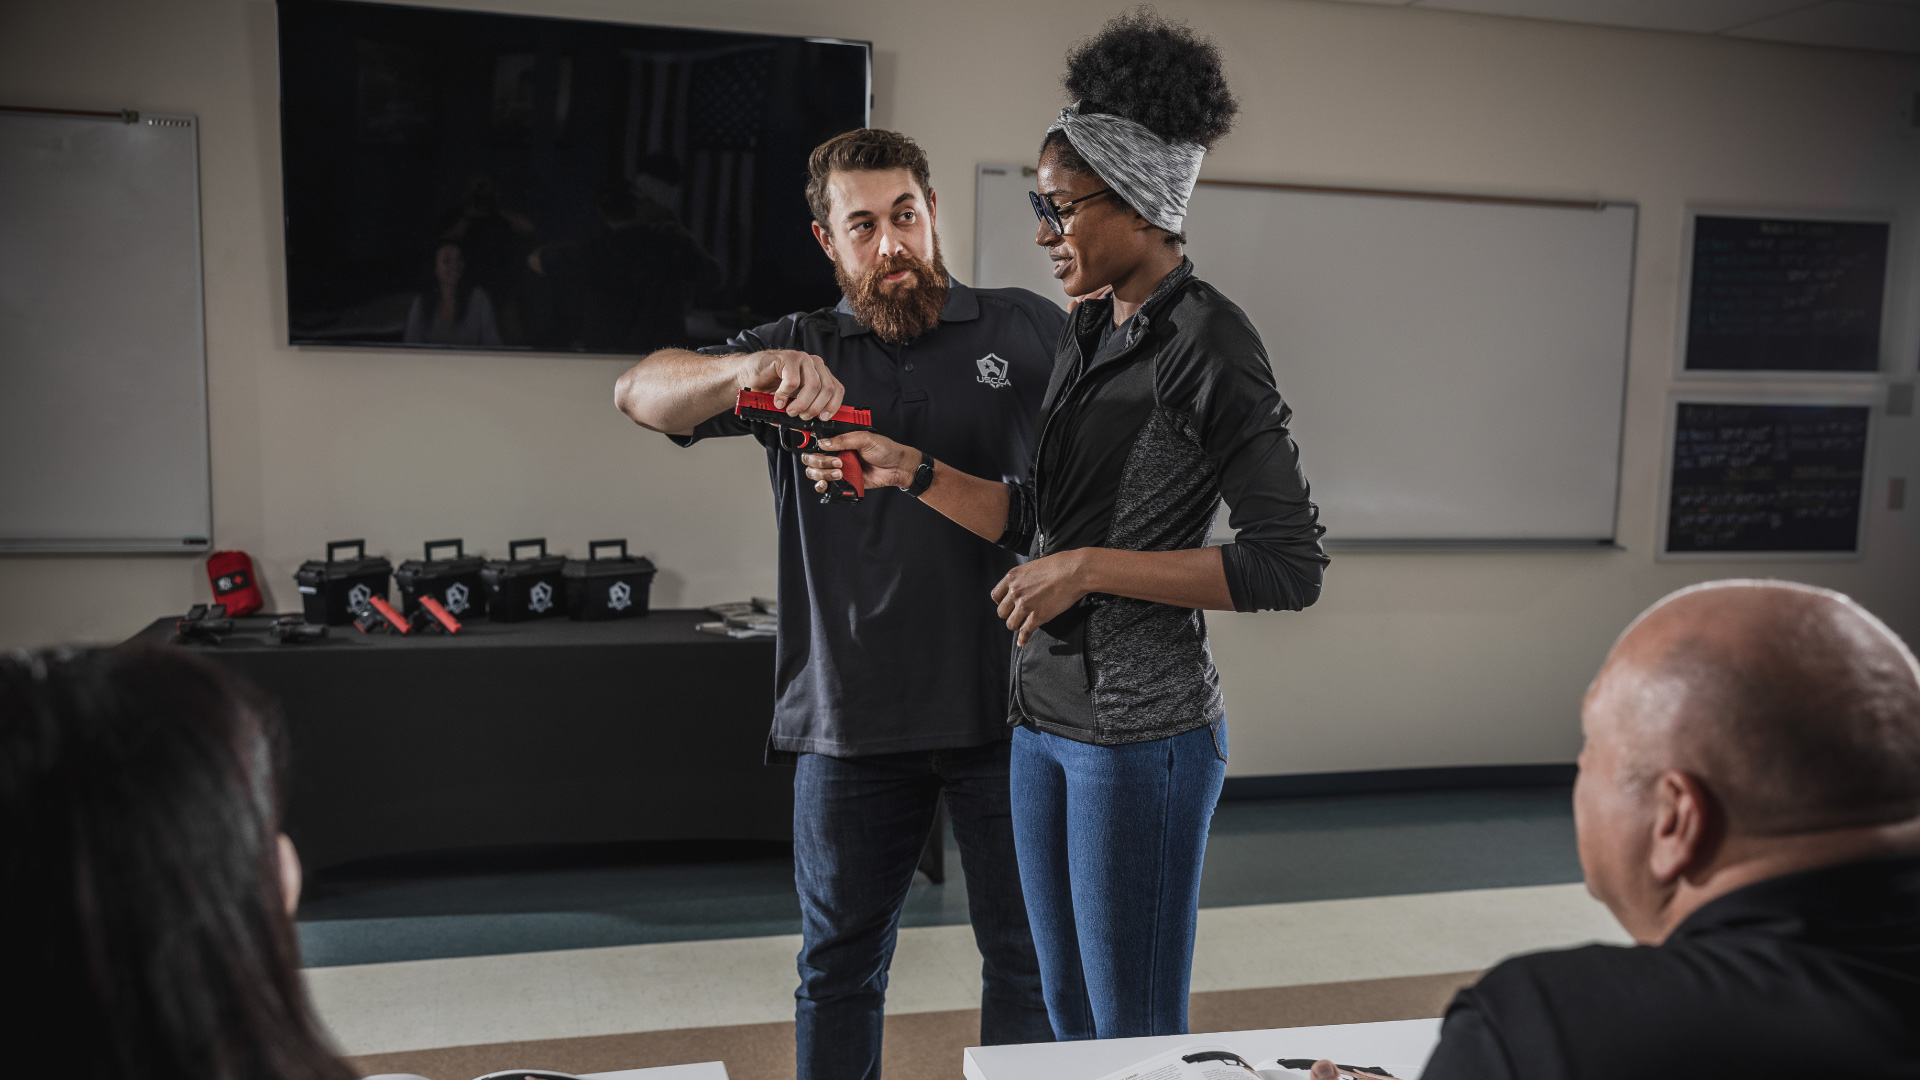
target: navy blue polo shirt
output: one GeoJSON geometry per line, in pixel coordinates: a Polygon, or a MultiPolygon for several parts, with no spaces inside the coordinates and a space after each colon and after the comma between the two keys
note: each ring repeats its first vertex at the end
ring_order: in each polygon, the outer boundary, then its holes
{"type": "MultiPolygon", "coordinates": [[[[773,428],[745,423],[729,411],[700,424],[682,446],[710,437],[752,435],[766,447],[780,538],[775,712],[768,760],[789,760],[798,752],[844,757],[977,746],[1005,738],[1011,637],[988,595],[1016,558],[896,488],[870,488],[860,504],[821,504],[798,454],[780,450],[773,428]]],[[[871,410],[874,430],[975,476],[1020,481],[1027,476],[1036,434],[1036,419],[1067,315],[1038,294],[1017,288],[973,290],[954,282],[936,329],[903,346],[884,342],[855,320],[847,305],[783,318],[702,351],[712,354],[791,349],[818,355],[846,388],[845,405],[871,410]]]]}

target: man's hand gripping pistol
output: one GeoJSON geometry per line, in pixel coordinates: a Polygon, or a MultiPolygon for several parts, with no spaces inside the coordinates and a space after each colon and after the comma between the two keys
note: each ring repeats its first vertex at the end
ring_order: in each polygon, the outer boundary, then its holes
{"type": "MultiPolygon", "coordinates": [[[[858,431],[871,431],[871,411],[843,406],[830,418],[814,419],[796,418],[777,408],[772,393],[744,390],[738,393],[735,415],[751,422],[769,424],[779,429],[781,448],[794,452],[808,450],[818,439],[858,431]]],[[[838,454],[843,479],[828,481],[828,489],[821,497],[821,503],[862,501],[865,490],[861,460],[856,452],[846,451],[838,454]]]]}

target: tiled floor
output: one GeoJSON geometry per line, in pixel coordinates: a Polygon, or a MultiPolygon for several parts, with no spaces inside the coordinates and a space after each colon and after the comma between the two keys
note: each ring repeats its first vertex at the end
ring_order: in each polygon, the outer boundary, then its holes
{"type": "MultiPolygon", "coordinates": [[[[302,949],[310,967],[798,933],[800,923],[790,855],[762,845],[717,861],[684,848],[655,853],[651,862],[620,861],[483,871],[453,863],[430,873],[318,875],[300,912],[302,949]]],[[[1533,789],[1225,802],[1214,816],[1202,889],[1202,906],[1219,907],[1580,881],[1567,789],[1533,789]]],[[[901,923],[907,927],[958,925],[967,922],[963,871],[949,841],[947,884],[915,886],[901,923]]]]}
{"type": "MultiPolygon", "coordinates": [[[[317,1007],[344,1052],[362,1054],[465,1044],[577,1037],[676,1028],[714,1027],[791,1019],[797,934],[319,968],[306,973],[317,1007]]],[[[1195,992],[1349,981],[1480,969],[1512,953],[1598,940],[1626,941],[1609,916],[1579,885],[1553,885],[1203,909],[1192,984],[1195,992]]],[[[927,1012],[978,1007],[980,959],[967,926],[936,926],[903,930],[893,966],[887,1004],[889,1013],[927,1012]]]]}
{"type": "MultiPolygon", "coordinates": [[[[483,872],[467,867],[406,876],[323,877],[301,916],[309,982],[322,1016],[347,1053],[366,1054],[430,1047],[746,1024],[791,1019],[798,917],[789,856],[764,848],[724,860],[675,858],[483,872]]],[[[1514,952],[1624,937],[1580,885],[1565,788],[1227,803],[1216,814],[1209,850],[1194,978],[1195,992],[1365,980],[1478,969],[1514,952]]],[[[980,962],[965,921],[964,884],[950,851],[948,883],[915,886],[892,971],[889,1012],[917,1013],[977,1007],[980,962]]]]}

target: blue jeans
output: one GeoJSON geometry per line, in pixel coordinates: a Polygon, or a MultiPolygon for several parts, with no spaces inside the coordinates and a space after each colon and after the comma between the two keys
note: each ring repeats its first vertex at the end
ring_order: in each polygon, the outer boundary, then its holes
{"type": "Polygon", "coordinates": [[[1014,732],[1011,773],[1020,874],[1040,963],[1046,1004],[1055,1036],[1061,1040],[1186,1034],[1189,990],[1202,869],[1209,823],[1223,785],[1227,744],[1224,722],[1165,739],[1118,746],[1094,746],[1023,727],[1014,732]]]}
{"type": "Polygon", "coordinates": [[[800,984],[796,994],[797,1080],[876,1080],[880,1075],[884,998],[900,914],[935,816],[937,799],[943,789],[968,891],[969,916],[983,961],[981,1041],[990,1044],[1052,1041],[1015,855],[1009,788],[1009,743],[1001,741],[971,748],[838,759],[815,754],[800,755],[795,780],[795,876],[802,909],[803,946],[798,958],[800,984]]]}

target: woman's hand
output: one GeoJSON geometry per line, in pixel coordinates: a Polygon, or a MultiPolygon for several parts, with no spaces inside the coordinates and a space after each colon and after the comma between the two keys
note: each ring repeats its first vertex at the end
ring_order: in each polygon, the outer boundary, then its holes
{"type": "Polygon", "coordinates": [[[824,494],[829,480],[843,479],[837,453],[853,450],[860,457],[866,487],[908,487],[921,461],[921,451],[868,432],[857,431],[822,440],[815,444],[819,450],[833,453],[806,452],[801,455],[808,479],[815,481],[815,491],[824,494]]]}
{"type": "Polygon", "coordinates": [[[1091,591],[1085,584],[1090,549],[1074,549],[1035,559],[1011,569],[993,589],[990,596],[998,603],[998,613],[1016,633],[1018,645],[1024,646],[1037,628],[1062,614],[1091,591]]]}

